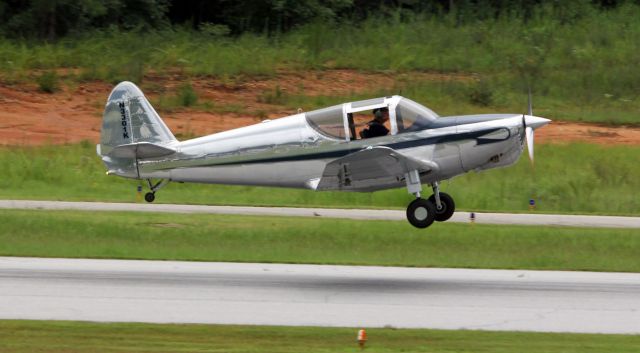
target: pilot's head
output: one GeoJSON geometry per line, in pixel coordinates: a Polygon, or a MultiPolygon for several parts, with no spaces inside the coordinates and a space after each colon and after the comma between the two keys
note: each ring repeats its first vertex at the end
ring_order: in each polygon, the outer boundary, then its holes
{"type": "Polygon", "coordinates": [[[373,110],[374,118],[377,121],[383,123],[389,120],[389,109],[386,107],[383,108],[378,108],[373,110]]]}

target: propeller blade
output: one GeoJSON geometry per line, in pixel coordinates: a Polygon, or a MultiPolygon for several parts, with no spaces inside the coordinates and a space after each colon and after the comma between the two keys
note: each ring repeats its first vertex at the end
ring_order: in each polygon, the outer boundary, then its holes
{"type": "Polygon", "coordinates": [[[532,99],[531,90],[529,87],[528,92],[528,110],[527,115],[532,116],[533,114],[532,103],[532,99]]]}
{"type": "Polygon", "coordinates": [[[530,127],[526,127],[525,132],[530,161],[533,163],[534,161],[534,132],[533,128],[530,127]]]}

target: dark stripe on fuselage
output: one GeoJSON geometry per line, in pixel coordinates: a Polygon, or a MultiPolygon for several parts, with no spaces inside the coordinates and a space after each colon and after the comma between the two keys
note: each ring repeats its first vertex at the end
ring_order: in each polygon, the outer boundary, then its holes
{"type": "MultiPolygon", "coordinates": [[[[195,166],[185,167],[187,168],[217,166],[223,166],[247,164],[266,163],[272,163],[294,161],[302,161],[320,159],[339,158],[362,150],[363,146],[356,148],[351,148],[332,151],[312,153],[287,156],[277,157],[256,158],[255,159],[229,162],[211,163],[195,166]]],[[[476,139],[480,136],[497,131],[505,127],[497,127],[478,131],[430,137],[409,141],[404,141],[386,144],[381,144],[376,146],[393,148],[395,150],[400,150],[415,147],[440,143],[456,142],[468,139],[476,139]]],[[[494,143],[504,141],[503,139],[492,139],[493,142],[482,142],[485,143],[494,143]]],[[[172,168],[162,168],[165,169],[174,169],[172,168]]]]}

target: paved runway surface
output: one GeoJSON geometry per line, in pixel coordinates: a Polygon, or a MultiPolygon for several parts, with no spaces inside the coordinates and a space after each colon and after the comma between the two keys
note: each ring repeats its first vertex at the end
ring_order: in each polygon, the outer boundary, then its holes
{"type": "Polygon", "coordinates": [[[465,329],[613,333],[640,333],[640,274],[407,268],[177,262],[104,260],[11,258],[0,258],[0,319],[39,319],[174,323],[200,323],[380,327],[384,326],[465,329]]]}
{"type": "MultiPolygon", "coordinates": [[[[405,211],[399,210],[328,209],[316,208],[264,207],[220,206],[157,204],[83,202],[8,200],[0,200],[0,209],[59,209],[105,211],[165,212],[176,213],[238,214],[245,215],[278,216],[295,216],[337,218],[372,220],[406,220],[405,211]]],[[[527,214],[483,213],[476,213],[476,223],[491,224],[536,225],[592,227],[629,228],[640,228],[640,217],[593,216],[573,215],[527,214]]],[[[469,222],[471,215],[467,212],[456,212],[448,222],[469,222]]]]}

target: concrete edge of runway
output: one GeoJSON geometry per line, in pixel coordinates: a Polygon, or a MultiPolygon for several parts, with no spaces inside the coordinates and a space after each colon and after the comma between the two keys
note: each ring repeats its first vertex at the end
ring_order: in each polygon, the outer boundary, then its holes
{"type": "Polygon", "coordinates": [[[340,265],[328,264],[236,262],[168,260],[77,258],[41,257],[24,257],[0,256],[0,268],[46,271],[64,271],[69,270],[92,273],[101,270],[105,270],[121,273],[133,272],[140,273],[159,273],[176,274],[187,273],[204,274],[211,273],[211,268],[215,267],[215,271],[236,274],[259,272],[266,276],[277,274],[289,274],[303,272],[312,277],[358,274],[393,279],[397,278],[400,271],[406,276],[420,278],[427,274],[433,279],[465,280],[471,278],[477,281],[517,281],[523,283],[539,280],[563,284],[574,283],[640,283],[640,272],[569,271],[565,270],[498,269],[439,267],[412,267],[365,265],[340,265]]]}
{"type": "MultiPolygon", "coordinates": [[[[28,209],[61,210],[106,211],[186,213],[224,214],[237,215],[276,216],[310,217],[351,219],[360,220],[386,220],[397,221],[406,220],[405,210],[351,209],[272,207],[234,206],[182,205],[170,204],[115,203],[95,202],[42,201],[36,200],[0,200],[0,209],[28,209]]],[[[542,214],[529,213],[525,214],[476,212],[474,222],[480,224],[533,225],[608,228],[640,228],[640,217],[542,214]]],[[[462,223],[469,223],[471,219],[471,212],[458,212],[447,222],[462,223]]]]}

